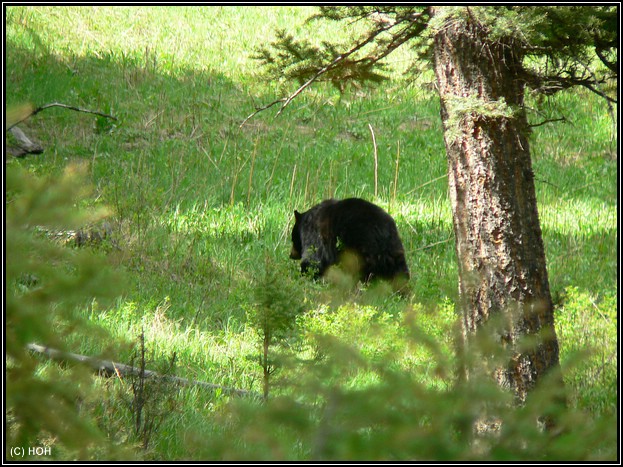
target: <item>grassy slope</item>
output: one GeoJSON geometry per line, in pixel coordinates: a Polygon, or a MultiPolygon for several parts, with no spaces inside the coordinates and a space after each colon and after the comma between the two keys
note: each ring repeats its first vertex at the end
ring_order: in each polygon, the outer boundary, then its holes
{"type": "MultiPolygon", "coordinates": [[[[127,273],[128,283],[113,310],[86,310],[121,341],[132,342],[143,329],[159,360],[176,351],[180,375],[259,391],[260,370],[254,358],[257,338],[245,319],[254,302],[253,292],[267,260],[303,293],[307,310],[323,310],[327,291],[297,277],[297,265],[287,259],[292,209],[303,209],[328,196],[362,196],[380,203],[396,217],[415,279],[411,301],[423,326],[447,344],[457,282],[445,174],[446,166],[436,97],[400,78],[375,90],[351,91],[342,96],[322,85],[304,94],[278,119],[270,109],[239,128],[239,124],[255,107],[276,99],[284,83],[265,82],[251,58],[255,46],[272,40],[275,27],[286,27],[294,33],[311,34],[303,20],[312,9],[297,7],[34,7],[7,8],[7,105],[31,102],[37,105],[56,101],[115,114],[120,120],[112,127],[106,120],[55,108],[33,117],[25,127],[47,149],[43,155],[15,162],[41,173],[56,173],[70,161],[83,160],[89,162],[98,202],[112,206],[116,247],[108,255],[127,273]],[[379,154],[379,193],[374,197],[372,147],[368,124],[374,128],[379,154]]],[[[542,106],[542,113],[564,114],[570,122],[536,127],[532,141],[538,195],[552,290],[561,304],[557,313],[563,363],[581,343],[599,346],[596,358],[566,374],[578,402],[594,411],[614,409],[616,365],[616,143],[611,141],[611,125],[605,106],[589,94],[564,94],[542,106]]],[[[404,304],[363,294],[374,314],[388,312],[390,336],[400,324],[404,304]]],[[[198,422],[218,400],[189,392],[185,404],[205,409],[184,411],[187,423],[198,422]]],[[[344,326],[323,323],[322,314],[308,326],[348,336],[349,319],[343,316],[344,326]]],[[[101,353],[109,344],[74,337],[77,352],[101,353]]],[[[426,368],[425,356],[404,357],[403,365],[426,368]]],[[[158,449],[174,457],[178,454],[164,435],[158,449]]],[[[327,24],[316,37],[345,33],[327,24]]],[[[112,351],[120,361],[130,354],[125,346],[112,351]]],[[[406,52],[394,60],[399,67],[409,58],[406,52]]],[[[362,347],[371,344],[358,334],[362,347]]],[[[535,122],[548,116],[532,115],[535,122]]]]}

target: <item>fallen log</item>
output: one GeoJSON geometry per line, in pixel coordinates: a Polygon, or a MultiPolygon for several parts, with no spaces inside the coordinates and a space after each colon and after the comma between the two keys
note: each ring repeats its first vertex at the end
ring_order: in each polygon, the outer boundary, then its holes
{"type": "Polygon", "coordinates": [[[55,361],[62,362],[73,362],[85,364],[103,376],[109,377],[116,376],[137,376],[141,375],[145,378],[159,378],[179,384],[183,386],[194,386],[213,391],[219,390],[226,394],[243,397],[260,397],[260,395],[251,391],[242,390],[225,386],[168,375],[162,375],[154,371],[148,370],[142,370],[136,367],[108,360],[104,360],[78,354],[66,352],[60,350],[32,343],[27,345],[29,351],[45,356],[55,361]]]}
{"type": "Polygon", "coordinates": [[[39,154],[43,152],[43,148],[38,144],[31,141],[19,127],[11,127],[10,131],[18,142],[20,146],[25,152],[35,154],[39,154]]]}
{"type": "Polygon", "coordinates": [[[18,158],[23,157],[29,154],[40,154],[43,152],[43,148],[38,144],[31,141],[19,127],[12,127],[9,131],[15,139],[15,145],[11,145],[7,144],[5,150],[5,155],[11,155],[18,158]]]}

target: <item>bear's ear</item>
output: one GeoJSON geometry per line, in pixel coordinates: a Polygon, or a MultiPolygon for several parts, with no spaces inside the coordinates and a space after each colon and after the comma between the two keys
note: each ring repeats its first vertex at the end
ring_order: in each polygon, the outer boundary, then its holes
{"type": "Polygon", "coordinates": [[[301,219],[302,215],[301,213],[300,213],[296,210],[294,210],[295,220],[298,221],[301,219]]]}

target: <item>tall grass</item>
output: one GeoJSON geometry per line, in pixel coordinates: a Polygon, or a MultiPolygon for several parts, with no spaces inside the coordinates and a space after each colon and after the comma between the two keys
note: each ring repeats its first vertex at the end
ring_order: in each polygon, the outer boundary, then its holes
{"type": "MultiPolygon", "coordinates": [[[[457,283],[451,213],[447,193],[446,165],[437,97],[396,72],[393,81],[373,89],[348,90],[344,95],[320,85],[301,96],[278,119],[270,109],[239,125],[256,107],[276,99],[288,84],[265,80],[251,57],[256,46],[272,40],[276,27],[319,40],[328,36],[347,37],[336,24],[306,25],[310,7],[10,7],[6,9],[7,106],[27,102],[39,105],[54,101],[110,112],[120,119],[114,126],[103,125],[91,116],[55,109],[40,113],[25,124],[26,131],[45,146],[45,154],[11,162],[37,173],[59,173],[70,161],[87,160],[96,193],[86,204],[113,208],[114,243],[104,251],[117,267],[126,271],[130,289],[108,310],[93,304],[84,314],[110,331],[117,341],[114,345],[67,335],[76,353],[114,352],[114,359],[125,360],[140,332],[163,363],[175,351],[180,375],[259,392],[262,372],[255,359],[257,338],[247,319],[253,306],[255,288],[267,259],[278,268],[287,284],[301,290],[306,311],[299,328],[309,333],[320,330],[354,342],[369,357],[393,351],[399,367],[408,368],[429,387],[439,387],[430,351],[412,351],[400,332],[407,315],[445,346],[450,343],[457,283]],[[287,258],[293,209],[305,209],[326,197],[363,196],[381,205],[396,218],[413,276],[411,298],[401,301],[366,290],[336,300],[333,288],[298,277],[298,265],[287,258]]],[[[534,121],[563,114],[569,122],[535,127],[531,143],[551,286],[558,304],[558,333],[569,386],[576,404],[597,414],[614,411],[617,277],[616,272],[617,177],[616,145],[606,105],[590,95],[580,92],[557,95],[529,117],[534,121]],[[589,343],[598,353],[583,366],[571,367],[582,343],[589,343]],[[572,331],[585,325],[586,337],[579,342],[572,331]]],[[[170,459],[192,457],[195,447],[183,442],[189,427],[197,427],[222,409],[227,397],[190,390],[180,394],[180,411],[162,425],[151,456],[170,459]]],[[[283,345],[302,358],[309,356],[311,341],[290,341],[283,345]]],[[[124,421],[102,414],[102,423],[112,434],[124,421]]],[[[365,376],[349,375],[354,386],[369,384],[365,376]]],[[[402,51],[395,64],[400,67],[409,59],[409,51],[402,51]]],[[[113,399],[115,384],[99,383],[113,399]]],[[[103,405],[92,400],[91,410],[107,412],[103,405]]]]}

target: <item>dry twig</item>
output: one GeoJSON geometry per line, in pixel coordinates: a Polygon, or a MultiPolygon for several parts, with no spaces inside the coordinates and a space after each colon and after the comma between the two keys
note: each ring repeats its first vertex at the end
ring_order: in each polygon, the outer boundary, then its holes
{"type": "Polygon", "coordinates": [[[46,109],[53,107],[59,107],[68,109],[84,113],[92,114],[111,119],[117,121],[117,118],[111,115],[100,112],[77,107],[56,102],[54,102],[38,107],[21,118],[13,123],[4,130],[9,131],[18,124],[24,121],[34,115],[46,109]]]}

